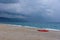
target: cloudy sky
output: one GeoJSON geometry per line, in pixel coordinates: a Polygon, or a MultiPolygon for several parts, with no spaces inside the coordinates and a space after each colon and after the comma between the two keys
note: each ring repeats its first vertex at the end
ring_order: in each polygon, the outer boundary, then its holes
{"type": "Polygon", "coordinates": [[[60,0],[0,0],[0,17],[4,17],[13,18],[20,18],[32,21],[36,21],[37,23],[37,21],[42,22],[60,22],[60,0]]]}

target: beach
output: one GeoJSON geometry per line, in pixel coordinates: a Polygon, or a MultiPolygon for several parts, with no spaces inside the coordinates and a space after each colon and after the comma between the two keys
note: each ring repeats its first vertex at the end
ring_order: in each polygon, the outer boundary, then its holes
{"type": "Polygon", "coordinates": [[[49,30],[49,32],[42,32],[36,31],[40,29],[38,28],[30,28],[21,26],[19,27],[10,25],[4,24],[0,24],[0,40],[60,40],[60,31],[57,31],[49,30]]]}

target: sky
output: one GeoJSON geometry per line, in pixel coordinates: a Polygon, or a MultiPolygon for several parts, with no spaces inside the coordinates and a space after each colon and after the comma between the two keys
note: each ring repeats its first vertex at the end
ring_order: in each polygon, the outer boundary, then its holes
{"type": "Polygon", "coordinates": [[[37,22],[60,22],[60,0],[0,0],[0,17],[13,18],[20,18],[28,20],[34,22],[32,21],[37,22]]]}

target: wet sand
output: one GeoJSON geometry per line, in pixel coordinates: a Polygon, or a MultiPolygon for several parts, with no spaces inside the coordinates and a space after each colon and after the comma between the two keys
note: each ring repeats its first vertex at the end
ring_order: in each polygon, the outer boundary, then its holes
{"type": "Polygon", "coordinates": [[[44,32],[40,32],[36,31],[39,29],[35,28],[31,28],[21,27],[12,26],[8,25],[0,24],[0,40],[60,40],[60,31],[54,31],[44,32]]]}

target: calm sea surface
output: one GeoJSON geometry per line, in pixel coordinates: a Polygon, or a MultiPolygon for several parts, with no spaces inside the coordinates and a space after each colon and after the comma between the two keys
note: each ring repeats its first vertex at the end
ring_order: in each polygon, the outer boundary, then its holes
{"type": "Polygon", "coordinates": [[[60,30],[60,23],[36,23],[24,22],[4,22],[2,23],[10,24],[19,25],[28,26],[40,28],[45,28],[56,29],[60,30]]]}

